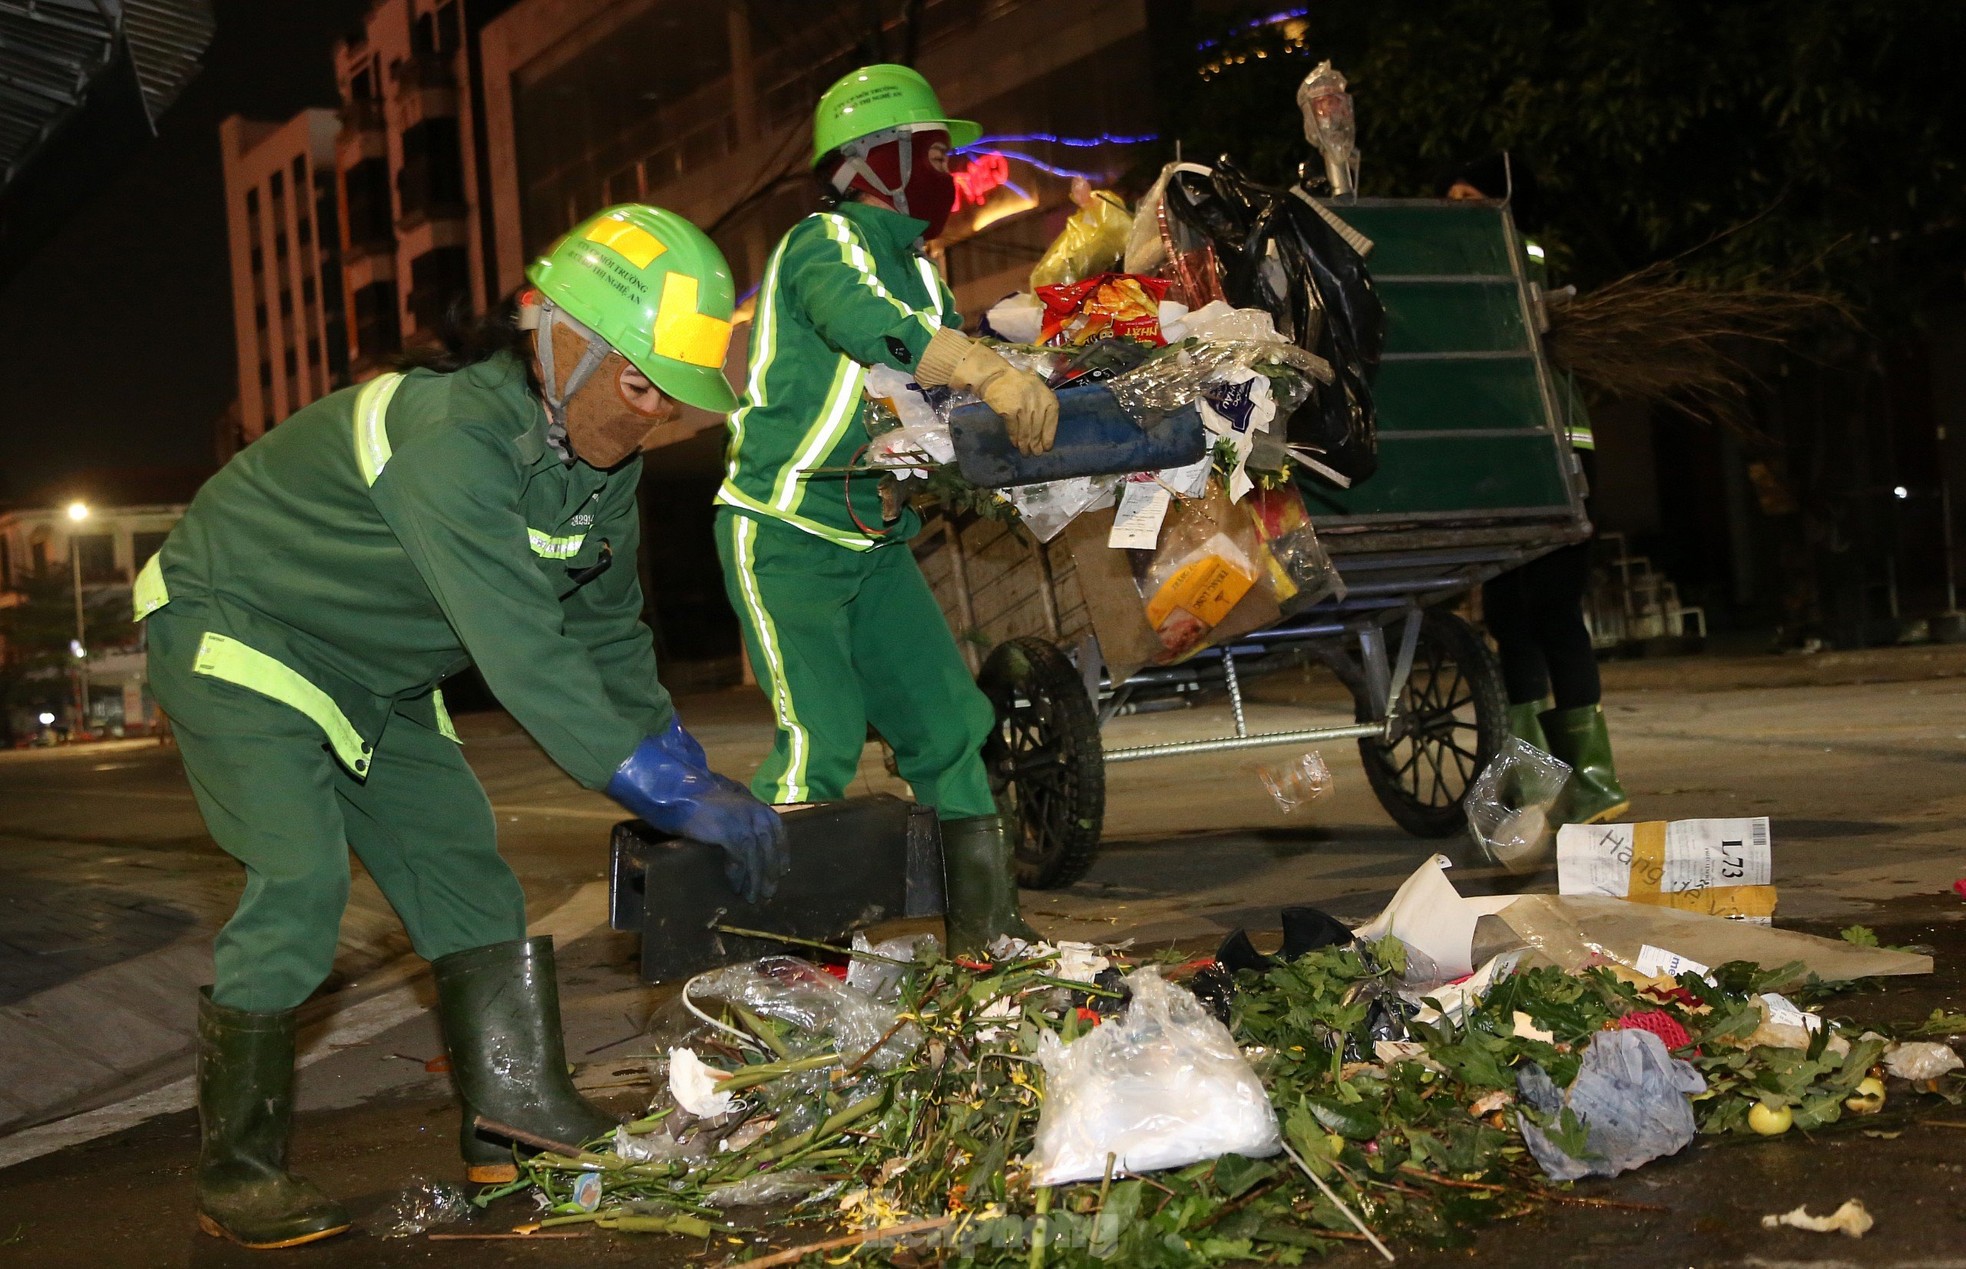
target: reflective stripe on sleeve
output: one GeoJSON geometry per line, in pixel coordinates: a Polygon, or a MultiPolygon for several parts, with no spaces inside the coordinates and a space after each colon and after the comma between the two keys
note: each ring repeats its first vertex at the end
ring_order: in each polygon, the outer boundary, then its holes
{"type": "Polygon", "coordinates": [[[387,407],[406,376],[399,373],[389,373],[378,376],[365,385],[356,396],[353,417],[354,446],[357,460],[365,486],[373,486],[393,454],[386,427],[387,407]]]}
{"type": "Polygon", "coordinates": [[[134,619],[140,622],[152,613],[168,604],[170,599],[167,585],[161,571],[161,552],[151,556],[139,573],[133,585],[132,596],[134,619]]]}
{"type": "Polygon", "coordinates": [[[585,534],[557,537],[528,526],[527,533],[529,547],[536,555],[551,559],[568,559],[577,555],[585,541],[585,534]]]}

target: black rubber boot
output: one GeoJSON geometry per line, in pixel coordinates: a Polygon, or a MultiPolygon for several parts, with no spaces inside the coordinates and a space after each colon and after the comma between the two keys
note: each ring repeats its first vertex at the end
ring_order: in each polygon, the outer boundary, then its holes
{"type": "Polygon", "coordinates": [[[1616,773],[1606,722],[1600,705],[1544,712],[1540,720],[1550,742],[1549,753],[1571,766],[1572,774],[1559,807],[1560,823],[1590,824],[1607,822],[1628,811],[1631,802],[1616,773]]]}
{"type": "Polygon", "coordinates": [[[196,1187],[199,1227],[205,1232],[257,1250],[290,1247],[337,1235],[351,1227],[348,1212],[309,1183],[286,1172],[293,1099],[296,1012],[252,1013],[217,1005],[206,987],[200,993],[196,1071],[201,1140],[196,1187]]]}
{"type": "Polygon", "coordinates": [[[1039,936],[1020,916],[1011,845],[1002,817],[993,815],[941,821],[940,827],[944,860],[946,897],[945,934],[951,955],[972,955],[986,951],[992,942],[1004,935],[1035,942],[1039,936]]]}
{"type": "Polygon", "coordinates": [[[565,1057],[551,937],[504,942],[443,956],[434,962],[441,1025],[462,1110],[460,1145],[469,1181],[484,1185],[516,1180],[515,1145],[530,1153],[531,1147],[474,1127],[478,1115],[576,1148],[613,1131],[619,1121],[582,1097],[574,1088],[565,1057]]]}

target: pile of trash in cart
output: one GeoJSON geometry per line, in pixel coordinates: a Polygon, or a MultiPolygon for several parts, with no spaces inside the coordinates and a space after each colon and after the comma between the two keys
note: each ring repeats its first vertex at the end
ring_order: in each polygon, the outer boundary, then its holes
{"type": "MultiPolygon", "coordinates": [[[[979,329],[1011,363],[1041,375],[1060,396],[1057,442],[1043,454],[1018,453],[996,416],[968,394],[920,387],[904,372],[875,365],[866,378],[868,446],[850,468],[833,474],[882,480],[883,510],[897,516],[904,501],[1021,522],[1040,542],[1051,542],[1076,523],[1073,554],[1103,547],[1137,552],[1136,579],[1163,664],[1208,645],[1212,629],[1250,593],[1288,614],[1342,591],[1342,581],[1319,545],[1298,479],[1342,490],[1370,477],[1378,464],[1371,384],[1385,340],[1385,316],[1364,261],[1373,243],[1300,184],[1285,190],[1253,182],[1227,161],[1170,164],[1135,206],[1078,178],[1071,192],[1076,209],[1021,291],[991,306],[979,329]]],[[[1314,76],[1320,109],[1341,102],[1348,130],[1350,98],[1328,66],[1314,76]]],[[[1312,104],[1305,104],[1307,136],[1319,140],[1312,104]]]]}
{"type": "Polygon", "coordinates": [[[1415,872],[1380,916],[1354,929],[1313,908],[1285,910],[1282,948],[1266,954],[1240,931],[1209,958],[1130,957],[1123,948],[1002,941],[986,959],[949,959],[928,934],[804,959],[780,955],[693,978],[650,1038],[657,1094],[648,1114],[606,1139],[526,1158],[517,1183],[480,1193],[479,1205],[522,1191],[539,1205],[521,1231],[601,1229],[686,1236],[704,1248],[786,1265],[807,1254],[904,1262],[932,1253],[979,1265],[1291,1263],[1354,1242],[1392,1259],[1399,1244],[1454,1244],[1482,1224],[1554,1203],[1644,1207],[1570,1192],[1570,1181],[1620,1173],[1684,1149],[1700,1134],[1798,1134],[1878,1111],[1895,1098],[1962,1099],[1961,1060],[1942,1039],[1966,1029],[1966,1015],[1939,1013],[1893,1037],[1844,1025],[1812,1007],[1838,982],[1931,970],[1929,957],[1692,913],[1598,896],[1462,899],[1437,857],[1415,872]],[[1743,953],[1709,967],[1696,956],[1743,953]]]}

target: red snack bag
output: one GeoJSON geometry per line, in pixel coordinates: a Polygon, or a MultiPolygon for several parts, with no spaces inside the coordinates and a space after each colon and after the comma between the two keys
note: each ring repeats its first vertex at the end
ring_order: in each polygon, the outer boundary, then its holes
{"type": "Polygon", "coordinates": [[[1041,339],[1051,346],[1077,346],[1105,337],[1128,338],[1155,348],[1166,344],[1159,325],[1159,305],[1170,285],[1166,280],[1121,273],[1106,273],[1074,283],[1042,286],[1035,293],[1046,309],[1041,339]]]}

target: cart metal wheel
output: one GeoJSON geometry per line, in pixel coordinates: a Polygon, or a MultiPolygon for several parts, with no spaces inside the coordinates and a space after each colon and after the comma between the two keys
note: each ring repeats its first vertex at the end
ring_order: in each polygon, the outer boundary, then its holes
{"type": "Polygon", "coordinates": [[[1104,766],[1098,719],[1076,668],[1060,649],[1039,637],[1019,637],[997,647],[984,663],[977,682],[994,707],[998,725],[982,751],[1000,802],[1011,822],[1018,881],[1025,888],[1046,889],[1067,886],[1084,876],[1096,856],[1102,828],[1104,804],[1104,766]]]}
{"type": "Polygon", "coordinates": [[[1417,837],[1449,837],[1466,828],[1462,802],[1470,785],[1507,740],[1507,698],[1498,663],[1483,638],[1468,622],[1449,612],[1435,609],[1425,611],[1410,675],[1400,690],[1396,731],[1391,742],[1365,737],[1358,741],[1366,776],[1378,800],[1396,823],[1417,837]]]}

